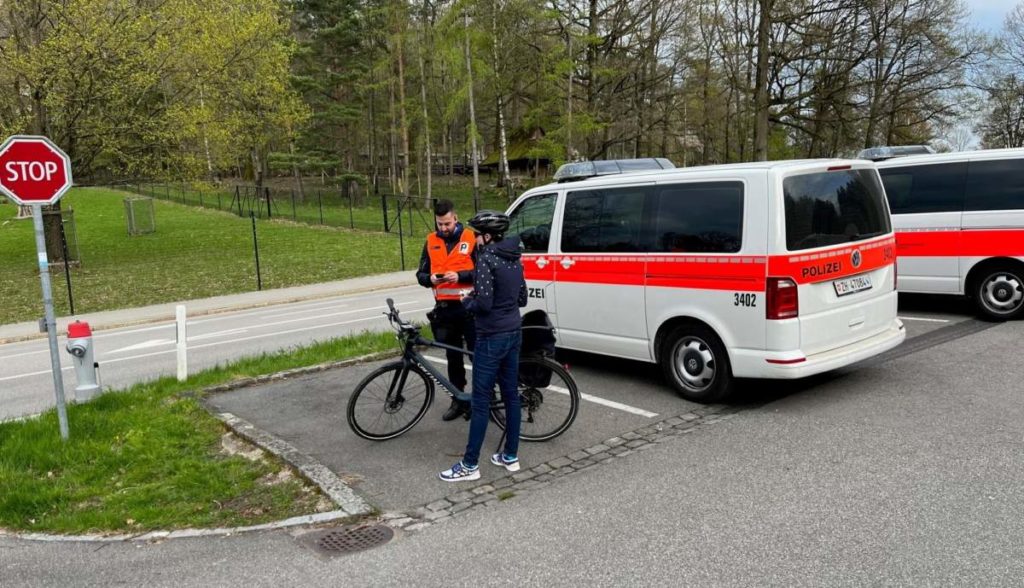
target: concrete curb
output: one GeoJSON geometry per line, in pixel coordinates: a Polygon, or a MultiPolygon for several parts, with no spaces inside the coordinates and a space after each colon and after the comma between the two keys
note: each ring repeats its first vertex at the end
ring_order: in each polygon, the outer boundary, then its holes
{"type": "Polygon", "coordinates": [[[173,531],[152,531],[136,535],[124,534],[105,535],[99,534],[71,535],[60,535],[37,533],[22,533],[0,530],[0,537],[7,537],[32,541],[49,542],[74,542],[81,543],[98,542],[102,543],[119,542],[150,542],[171,539],[178,539],[204,537],[227,536],[249,532],[282,529],[291,527],[318,524],[352,518],[351,514],[342,510],[337,510],[311,515],[303,515],[269,523],[242,527],[203,529],[185,529],[173,531]]]}
{"type": "MultiPolygon", "coordinates": [[[[286,442],[227,412],[221,412],[201,397],[197,400],[211,415],[220,420],[233,432],[253,444],[278,457],[316,486],[341,509],[328,512],[297,516],[278,521],[251,526],[205,529],[186,529],[171,531],[150,531],[139,534],[100,534],[66,535],[39,533],[23,533],[0,528],[0,536],[39,542],[146,542],[199,537],[229,536],[248,532],[283,529],[365,517],[374,513],[376,509],[360,496],[331,470],[311,457],[304,454],[286,442]]],[[[203,389],[204,394],[219,393],[292,377],[394,357],[398,351],[387,351],[323,364],[279,372],[254,378],[247,378],[203,389]]]]}
{"type": "Polygon", "coordinates": [[[294,468],[304,477],[315,485],[349,516],[358,516],[371,514],[376,510],[331,470],[313,458],[303,453],[290,444],[256,427],[250,423],[230,413],[224,412],[214,414],[237,434],[257,446],[281,459],[294,468]]]}

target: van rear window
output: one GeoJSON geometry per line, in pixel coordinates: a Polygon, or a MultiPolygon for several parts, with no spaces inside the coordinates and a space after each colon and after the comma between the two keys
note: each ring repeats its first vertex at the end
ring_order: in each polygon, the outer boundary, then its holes
{"type": "Polygon", "coordinates": [[[787,250],[794,251],[858,241],[886,234],[891,231],[890,217],[884,201],[884,193],[876,172],[868,169],[849,169],[835,171],[797,175],[786,178],[783,182],[785,209],[787,250]]]}

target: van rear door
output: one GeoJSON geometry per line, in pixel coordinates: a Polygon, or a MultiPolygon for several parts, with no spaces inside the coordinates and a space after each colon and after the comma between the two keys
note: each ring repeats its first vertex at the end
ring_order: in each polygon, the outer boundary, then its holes
{"type": "Polygon", "coordinates": [[[789,278],[798,285],[798,313],[801,351],[807,356],[845,346],[878,334],[891,326],[896,310],[894,279],[895,244],[889,212],[878,173],[874,168],[854,165],[838,165],[814,171],[794,172],[782,178],[782,204],[784,212],[786,254],[770,256],[769,277],[789,278]]]}

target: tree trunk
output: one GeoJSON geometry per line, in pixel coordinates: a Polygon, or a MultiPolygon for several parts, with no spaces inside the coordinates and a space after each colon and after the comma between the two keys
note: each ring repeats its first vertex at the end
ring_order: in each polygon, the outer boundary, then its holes
{"type": "Polygon", "coordinates": [[[492,14],[492,46],[495,83],[499,153],[499,174],[498,187],[504,187],[510,185],[511,181],[508,162],[506,133],[503,110],[503,84],[498,47],[497,13],[500,7],[499,0],[494,0],[492,14]]]}
{"type": "Polygon", "coordinates": [[[767,161],[769,107],[768,102],[768,73],[773,0],[757,0],[760,10],[757,37],[757,60],[754,87],[755,122],[754,135],[754,160],[759,161],[767,161]]]}
{"type": "Polygon", "coordinates": [[[423,11],[423,38],[419,53],[420,84],[423,114],[423,139],[426,174],[426,190],[424,201],[425,208],[429,208],[432,201],[432,161],[430,124],[426,85],[427,81],[426,69],[423,54],[425,50],[429,48],[428,41],[429,28],[427,22],[428,2],[424,0],[423,11]]]}
{"type": "Polygon", "coordinates": [[[371,89],[370,91],[368,109],[369,125],[370,132],[369,137],[369,155],[371,166],[372,176],[371,180],[375,195],[377,191],[379,179],[378,155],[376,150],[377,146],[377,139],[375,113],[374,107],[375,103],[376,93],[373,87],[375,83],[374,75],[371,72],[370,83],[371,89]]]}
{"type": "Polygon", "coordinates": [[[214,174],[211,154],[208,136],[206,130],[206,118],[204,96],[203,84],[199,83],[199,89],[200,109],[202,110],[204,119],[201,128],[203,138],[204,150],[208,174],[208,179],[212,182],[217,182],[214,174]]]}
{"type": "Polygon", "coordinates": [[[397,185],[398,181],[397,146],[396,129],[397,125],[395,107],[394,81],[392,77],[388,82],[389,92],[389,105],[390,127],[388,131],[389,145],[389,178],[392,194],[401,192],[401,187],[397,185]]]}
{"type": "MultiPolygon", "coordinates": [[[[587,115],[594,116],[597,111],[596,104],[597,95],[596,91],[597,85],[597,48],[595,44],[599,40],[598,13],[598,0],[589,0],[588,21],[588,31],[586,57],[587,69],[587,115]]],[[[592,133],[587,135],[587,159],[593,158],[595,149],[592,133]]]]}
{"type": "Polygon", "coordinates": [[[296,154],[294,144],[294,140],[289,140],[289,147],[292,163],[293,176],[296,182],[296,186],[299,196],[299,202],[305,203],[305,200],[302,179],[298,163],[296,159],[296,154]]]}
{"type": "Polygon", "coordinates": [[[572,30],[570,21],[567,37],[567,53],[570,62],[566,95],[567,108],[566,161],[575,161],[574,152],[572,144],[573,118],[573,82],[575,67],[575,61],[572,48],[572,30]]]}
{"type": "Polygon", "coordinates": [[[406,100],[404,78],[404,68],[403,35],[402,31],[396,32],[397,56],[398,77],[399,99],[399,107],[401,127],[402,148],[401,165],[401,192],[404,196],[408,196],[409,186],[409,169],[411,161],[409,143],[409,133],[406,109],[406,100]]]}
{"type": "Polygon", "coordinates": [[[477,127],[475,113],[475,108],[473,90],[473,72],[470,48],[469,23],[468,11],[464,11],[465,43],[465,55],[467,70],[468,95],[470,124],[469,129],[473,175],[473,191],[474,211],[479,210],[480,200],[477,137],[477,127]]]}

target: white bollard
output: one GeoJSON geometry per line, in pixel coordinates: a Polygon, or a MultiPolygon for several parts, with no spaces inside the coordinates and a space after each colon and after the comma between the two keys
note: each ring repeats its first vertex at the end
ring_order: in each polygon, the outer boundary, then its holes
{"type": "Polygon", "coordinates": [[[177,381],[184,382],[188,376],[187,355],[186,307],[183,304],[176,307],[176,340],[177,362],[177,381]]]}

